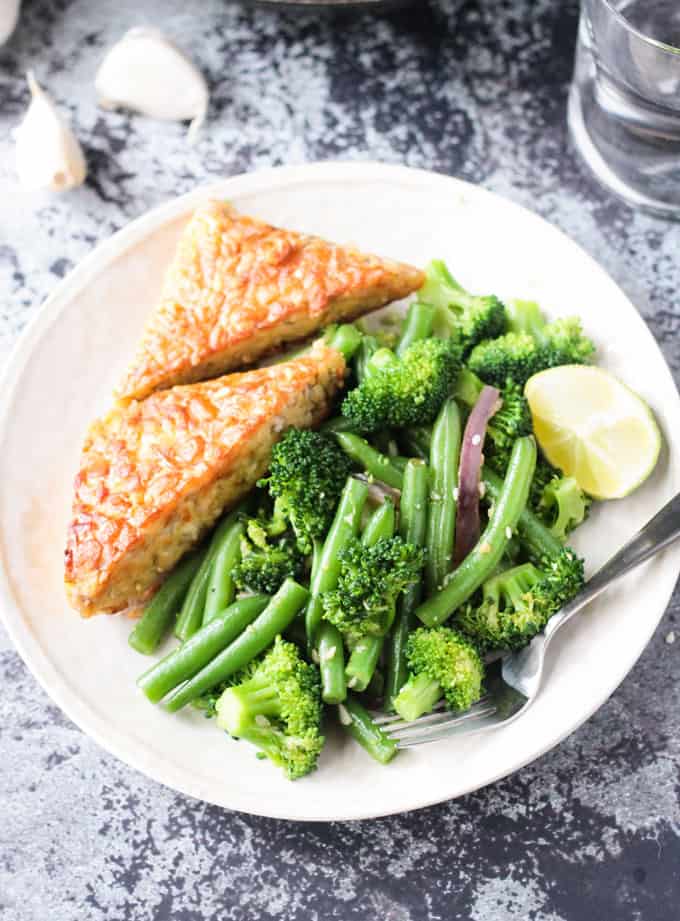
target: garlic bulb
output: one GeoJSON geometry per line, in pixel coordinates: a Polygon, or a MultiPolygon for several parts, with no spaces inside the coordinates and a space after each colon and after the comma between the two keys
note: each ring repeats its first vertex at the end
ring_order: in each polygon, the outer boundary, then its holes
{"type": "Polygon", "coordinates": [[[20,10],[21,0],[0,0],[0,45],[4,44],[11,36],[16,26],[20,10]]]}
{"type": "Polygon", "coordinates": [[[27,77],[32,99],[23,120],[15,131],[17,173],[22,184],[33,189],[50,189],[54,191],[63,191],[82,184],[87,172],[85,159],[79,143],[65,119],[60,115],[51,99],[38,84],[32,72],[28,72],[27,77]]]}
{"type": "Polygon", "coordinates": [[[138,27],[130,30],[107,53],[97,73],[95,81],[99,104],[105,108],[123,107],[160,120],[191,120],[189,138],[193,139],[205,117],[209,96],[206,81],[190,60],[157,29],[138,27]]]}

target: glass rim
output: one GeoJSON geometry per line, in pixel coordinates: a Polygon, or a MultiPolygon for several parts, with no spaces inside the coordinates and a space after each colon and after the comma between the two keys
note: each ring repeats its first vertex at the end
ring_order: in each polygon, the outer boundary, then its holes
{"type": "Polygon", "coordinates": [[[665,52],[680,56],[680,47],[666,43],[647,35],[631,24],[622,12],[614,6],[612,0],[600,0],[625,27],[629,31],[642,41],[656,48],[665,52]]]}

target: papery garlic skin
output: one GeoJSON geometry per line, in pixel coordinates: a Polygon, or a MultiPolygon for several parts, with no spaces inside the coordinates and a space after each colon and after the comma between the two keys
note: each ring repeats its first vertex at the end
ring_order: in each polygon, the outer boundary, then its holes
{"type": "Polygon", "coordinates": [[[108,51],[96,75],[95,84],[99,104],[105,108],[126,108],[155,119],[177,121],[192,120],[189,133],[192,138],[204,120],[209,100],[208,86],[202,75],[188,58],[156,28],[138,27],[130,30],[108,51]]]}
{"type": "Polygon", "coordinates": [[[21,0],[0,0],[0,45],[4,45],[11,36],[16,28],[21,4],[21,0]]]}
{"type": "Polygon", "coordinates": [[[50,97],[38,84],[32,72],[28,72],[27,76],[32,98],[25,116],[15,133],[16,149],[16,168],[21,183],[29,189],[48,189],[54,191],[64,191],[80,185],[84,182],[87,172],[86,161],[81,147],[67,122],[59,113],[50,97]]]}

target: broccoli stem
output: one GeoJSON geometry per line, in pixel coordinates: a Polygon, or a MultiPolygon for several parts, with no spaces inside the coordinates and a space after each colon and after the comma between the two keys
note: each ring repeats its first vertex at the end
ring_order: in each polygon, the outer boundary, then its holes
{"type": "Polygon", "coordinates": [[[235,639],[267,606],[269,599],[267,595],[253,595],[236,602],[215,617],[188,640],[142,674],[136,683],[151,702],[156,703],[182,682],[190,678],[211,661],[235,639]]]}
{"type": "Polygon", "coordinates": [[[357,435],[346,432],[335,432],[335,436],[345,452],[354,462],[371,476],[394,488],[401,489],[403,478],[402,473],[392,460],[372,447],[366,440],[357,435]]]}
{"type": "Polygon", "coordinates": [[[167,578],[153,598],[146,606],[142,616],[128,636],[128,644],[138,652],[148,655],[153,653],[169,630],[193,579],[201,563],[201,553],[193,553],[180,562],[167,578]]]}
{"type": "Polygon", "coordinates": [[[363,337],[359,330],[353,324],[342,324],[332,331],[328,337],[327,342],[328,346],[340,352],[344,357],[346,362],[350,361],[361,345],[363,337]]]}
{"type": "Polygon", "coordinates": [[[479,377],[467,368],[462,368],[457,378],[454,393],[455,397],[467,407],[473,407],[482,391],[484,384],[479,377]]]}
{"type": "Polygon", "coordinates": [[[402,688],[394,701],[394,709],[405,721],[412,721],[417,719],[422,715],[431,711],[442,696],[442,689],[440,684],[423,672],[412,676],[402,688]]]}
{"type": "Polygon", "coordinates": [[[332,624],[326,621],[322,621],[318,631],[318,652],[322,694],[323,701],[328,704],[339,704],[346,698],[347,690],[343,643],[339,630],[332,624]]]}
{"type": "Polygon", "coordinates": [[[545,342],[544,330],[546,323],[537,302],[515,299],[508,304],[508,328],[510,332],[519,333],[523,332],[529,334],[538,342],[545,342]]]}
{"type": "Polygon", "coordinates": [[[426,542],[427,556],[425,571],[426,590],[429,596],[442,587],[444,580],[452,566],[456,512],[455,490],[457,486],[460,445],[461,441],[461,419],[459,409],[454,399],[450,398],[441,409],[433,428],[430,453],[430,481],[428,525],[426,542]]]}
{"type": "Polygon", "coordinates": [[[368,485],[350,476],[342,493],[333,522],[324,542],[310,585],[311,598],[307,608],[305,620],[309,647],[316,647],[316,635],[322,619],[323,608],[321,601],[321,594],[336,587],[340,566],[339,555],[359,530],[363,508],[368,494],[368,485]]]}
{"type": "Polygon", "coordinates": [[[379,347],[377,339],[373,336],[366,334],[363,338],[356,355],[354,364],[357,383],[359,384],[365,379],[367,366],[372,357],[379,347]]]}
{"type": "Polygon", "coordinates": [[[456,570],[450,576],[442,588],[417,609],[416,614],[427,627],[441,625],[489,577],[499,563],[526,504],[536,463],[536,445],[532,435],[515,440],[503,485],[486,528],[475,547],[456,570]]]}
{"type": "MultiPolygon", "coordinates": [[[[247,665],[270,645],[278,634],[282,634],[307,601],[309,594],[307,590],[290,578],[286,580],[254,622],[218,655],[183,685],[177,689],[167,702],[166,707],[169,712],[175,712],[193,700],[227,679],[236,672],[247,665]]],[[[210,629],[214,624],[208,624],[205,629],[210,629]]]]}
{"type": "Polygon", "coordinates": [[[395,529],[395,510],[394,505],[390,499],[386,498],[384,502],[373,511],[362,533],[361,539],[364,546],[369,547],[374,546],[379,540],[392,537],[395,529]]]}
{"type": "Polygon", "coordinates": [[[404,322],[399,342],[395,350],[398,357],[401,357],[408,347],[417,341],[429,338],[431,334],[434,320],[435,310],[431,305],[417,301],[411,304],[404,322]]]}
{"type": "MultiPolygon", "coordinates": [[[[409,633],[413,626],[413,614],[420,600],[422,592],[421,581],[407,588],[399,599],[395,622],[386,642],[387,656],[387,668],[384,698],[387,710],[393,709],[394,699],[407,679],[408,671],[405,651],[409,633]]],[[[429,469],[422,460],[410,460],[406,467],[400,506],[400,534],[403,539],[420,547],[424,546],[427,526],[427,501],[429,469]]]]}
{"type": "Polygon", "coordinates": [[[209,582],[213,563],[223,544],[230,536],[233,524],[237,521],[240,514],[240,509],[226,516],[217,527],[201,563],[188,590],[175,626],[175,634],[180,640],[184,641],[191,637],[202,626],[209,582]]]}
{"type": "Polygon", "coordinates": [[[232,523],[216,553],[211,569],[208,581],[203,619],[203,624],[209,623],[234,600],[236,589],[232,573],[234,568],[241,558],[241,539],[244,529],[242,521],[238,519],[232,523]]]}
{"type": "MultiPolygon", "coordinates": [[[[564,548],[562,542],[553,535],[550,531],[527,506],[521,514],[517,526],[520,539],[526,548],[533,562],[539,565],[546,559],[553,559],[559,556],[564,548]]],[[[503,488],[503,478],[484,465],[482,476],[486,489],[486,495],[495,505],[499,501],[503,488]]]]}
{"type": "Polygon", "coordinates": [[[397,754],[397,745],[373,720],[368,712],[359,701],[355,695],[349,693],[344,703],[338,707],[339,720],[343,728],[366,750],[368,754],[381,764],[387,764],[397,754]]]}

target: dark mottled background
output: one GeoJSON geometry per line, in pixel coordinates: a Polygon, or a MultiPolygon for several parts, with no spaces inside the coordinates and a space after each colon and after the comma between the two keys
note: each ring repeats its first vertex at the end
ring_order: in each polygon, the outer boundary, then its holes
{"type": "MultiPolygon", "coordinates": [[[[478,182],[542,213],[586,247],[624,287],[648,320],[676,374],[680,373],[679,228],[634,214],[593,185],[582,173],[568,145],[564,114],[578,16],[574,0],[494,0],[426,5],[382,15],[330,18],[234,6],[217,0],[40,0],[25,3],[20,29],[0,54],[0,349],[3,355],[54,283],[101,239],[144,210],[205,180],[267,165],[337,157],[378,159],[432,168],[478,182]],[[91,81],[104,48],[128,27],[142,23],[160,24],[196,58],[212,83],[211,117],[196,147],[186,147],[183,128],[97,110],[91,81]],[[85,188],[54,200],[28,197],[14,182],[10,132],[29,100],[22,73],[31,66],[72,115],[87,152],[91,172],[85,188]]],[[[384,919],[388,921],[502,921],[677,921],[680,916],[680,642],[670,643],[678,612],[677,596],[651,644],[621,688],[590,722],[554,751],[511,778],[461,800],[400,817],[352,824],[303,825],[230,814],[176,795],[123,766],[82,735],[36,686],[0,628],[0,917],[1,921],[273,919],[384,919]]]]}

